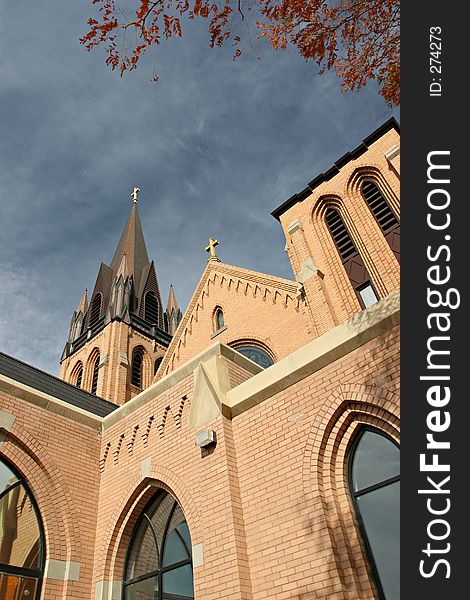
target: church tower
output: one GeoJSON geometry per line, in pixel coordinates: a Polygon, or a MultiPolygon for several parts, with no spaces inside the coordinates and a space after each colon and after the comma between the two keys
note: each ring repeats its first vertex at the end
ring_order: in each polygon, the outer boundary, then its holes
{"type": "Polygon", "coordinates": [[[68,339],[62,355],[60,377],[76,386],[120,405],[149,386],[170,342],[175,329],[175,318],[180,312],[171,286],[170,293],[172,317],[163,311],[158,282],[154,262],[149,260],[137,206],[137,194],[139,190],[134,188],[132,207],[110,266],[101,263],[94,288],[88,302],[86,290],[72,317],[68,339]]]}

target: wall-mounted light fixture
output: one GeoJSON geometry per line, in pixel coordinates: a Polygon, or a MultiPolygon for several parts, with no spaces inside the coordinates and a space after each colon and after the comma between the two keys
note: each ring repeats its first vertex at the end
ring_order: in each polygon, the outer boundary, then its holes
{"type": "Polygon", "coordinates": [[[215,431],[209,429],[205,429],[196,435],[196,445],[202,448],[208,446],[212,444],[216,444],[216,435],[215,431]]]}

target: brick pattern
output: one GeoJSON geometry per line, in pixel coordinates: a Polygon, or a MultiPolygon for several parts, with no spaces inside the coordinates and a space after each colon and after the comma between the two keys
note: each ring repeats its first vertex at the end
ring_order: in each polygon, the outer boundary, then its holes
{"type": "Polygon", "coordinates": [[[294,205],[280,217],[287,241],[287,249],[295,273],[299,272],[302,261],[312,258],[324,276],[322,280],[323,293],[318,293],[318,282],[314,277],[305,284],[307,300],[318,334],[323,333],[336,324],[340,323],[362,309],[352,288],[325,222],[325,214],[328,207],[335,207],[342,217],[371,277],[372,283],[381,299],[399,288],[399,265],[360,191],[362,181],[369,179],[376,183],[398,219],[400,215],[399,202],[399,176],[385,158],[385,154],[393,145],[399,145],[399,135],[394,129],[385,134],[362,155],[346,164],[334,178],[319,185],[308,198],[294,205]],[[290,225],[298,219],[302,229],[289,234],[290,225]]]}
{"type": "Polygon", "coordinates": [[[0,449],[0,454],[10,461],[24,478],[38,505],[46,536],[46,558],[55,560],[79,562],[81,566],[79,581],[62,581],[45,579],[43,583],[42,599],[81,599],[90,598],[96,528],[97,502],[99,486],[99,470],[100,432],[33,405],[4,392],[0,392],[0,405],[2,410],[14,414],[16,418],[0,449]]]}
{"type": "Polygon", "coordinates": [[[207,267],[166,354],[158,374],[158,379],[167,374],[216,341],[231,345],[241,340],[250,341],[267,348],[277,361],[312,339],[304,326],[303,308],[297,297],[297,284],[291,281],[219,263],[211,262],[207,267]],[[224,313],[225,329],[215,336],[214,311],[220,307],[224,313]]]}
{"type": "Polygon", "coordinates": [[[122,404],[142,391],[130,384],[130,373],[133,350],[139,346],[143,346],[144,352],[142,371],[142,389],[147,388],[152,382],[154,375],[154,366],[157,359],[164,356],[166,349],[133,329],[125,323],[117,321],[113,321],[81,348],[71,356],[67,357],[61,364],[60,377],[71,383],[75,382],[74,376],[77,364],[80,360],[84,365],[84,370],[82,378],[82,388],[90,392],[91,388],[94,352],[99,351],[102,363],[99,370],[97,395],[118,404],[122,404]]]}

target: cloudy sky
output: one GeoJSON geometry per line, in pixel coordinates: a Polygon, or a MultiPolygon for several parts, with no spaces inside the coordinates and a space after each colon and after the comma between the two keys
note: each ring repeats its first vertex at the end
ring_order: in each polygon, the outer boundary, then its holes
{"type": "Polygon", "coordinates": [[[342,93],[335,75],[319,76],[317,66],[307,63],[293,52],[273,52],[261,45],[261,61],[248,46],[239,60],[231,61],[233,49],[210,50],[204,23],[188,23],[181,39],[168,41],[136,70],[121,79],[106,67],[102,50],[87,53],[77,40],[86,32],[86,19],[93,14],[91,0],[78,2],[0,0],[0,350],[56,375],[60,356],[66,339],[70,318],[85,287],[92,290],[101,260],[109,265],[131,206],[130,192],[135,185],[140,186],[139,208],[150,257],[155,260],[164,304],[171,282],[183,311],[205,266],[207,255],[204,250],[209,234],[220,239],[219,254],[223,262],[291,278],[281,227],[269,213],[345,153],[396,112],[389,109],[372,84],[360,93],[342,93]],[[150,82],[154,65],[161,79],[158,84],[150,82]]]}

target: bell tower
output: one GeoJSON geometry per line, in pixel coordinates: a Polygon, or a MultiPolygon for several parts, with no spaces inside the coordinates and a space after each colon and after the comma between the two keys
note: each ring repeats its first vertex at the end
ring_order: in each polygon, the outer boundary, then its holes
{"type": "Polygon", "coordinates": [[[132,195],[132,207],[110,266],[101,263],[93,290],[89,298],[86,291],[72,317],[68,338],[61,359],[60,377],[70,383],[117,404],[122,404],[149,386],[171,340],[175,327],[169,327],[164,315],[155,266],[148,256],[137,206],[139,188],[134,188],[132,195]]]}

